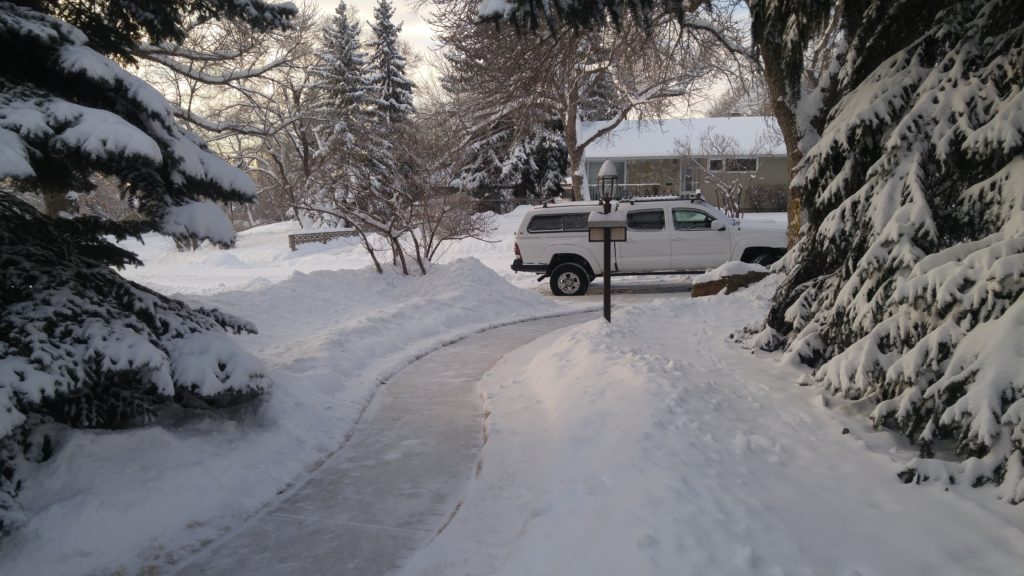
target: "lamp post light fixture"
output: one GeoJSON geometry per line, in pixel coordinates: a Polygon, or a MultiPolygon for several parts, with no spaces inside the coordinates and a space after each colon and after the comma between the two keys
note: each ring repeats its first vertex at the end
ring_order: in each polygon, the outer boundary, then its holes
{"type": "Polygon", "coordinates": [[[607,159],[601,166],[598,172],[598,180],[600,196],[600,200],[604,205],[612,199],[616,194],[617,181],[618,175],[613,162],[607,159]]]}
{"type": "Polygon", "coordinates": [[[590,242],[603,242],[604,318],[610,323],[611,315],[610,271],[611,265],[611,242],[617,242],[626,241],[626,226],[625,213],[619,212],[611,213],[611,201],[616,192],[617,182],[617,173],[613,163],[606,160],[602,165],[598,173],[600,200],[603,209],[601,213],[591,212],[588,223],[589,237],[590,242]]]}

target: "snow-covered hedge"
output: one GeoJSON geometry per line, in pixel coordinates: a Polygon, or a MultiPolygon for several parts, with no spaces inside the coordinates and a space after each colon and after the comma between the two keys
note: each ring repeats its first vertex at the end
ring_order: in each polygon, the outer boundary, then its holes
{"type": "Polygon", "coordinates": [[[865,55],[880,49],[876,39],[887,33],[889,2],[872,2],[864,21],[883,24],[853,37],[844,63],[833,80],[842,97],[830,112],[820,139],[806,154],[793,184],[804,190],[811,226],[790,257],[790,271],[777,296],[766,333],[758,341],[785,347],[792,358],[817,367],[815,378],[835,394],[878,401],[872,415],[878,425],[895,426],[921,445],[922,458],[902,475],[906,481],[934,479],[1000,484],[1002,496],[1015,503],[1024,500],[1024,305],[1024,45],[1024,5],[1018,0],[971,0],[954,3],[920,25],[925,32],[871,70],[864,69],[865,55]],[[963,463],[925,460],[942,454],[945,446],[953,446],[963,463]]]}
{"type": "Polygon", "coordinates": [[[12,463],[23,453],[38,453],[39,446],[13,445],[44,441],[30,436],[24,426],[52,420],[77,427],[115,428],[147,423],[160,405],[172,400],[190,405],[225,406],[256,396],[269,384],[261,361],[239,350],[224,331],[255,332],[253,325],[215,310],[194,309],[120,277],[106,263],[119,256],[122,262],[134,261],[131,254],[101,240],[90,246],[73,241],[68,229],[80,225],[73,220],[50,220],[9,194],[0,193],[0,268],[4,269],[0,293],[0,457],[0,530],[10,523],[11,497],[18,491],[12,463]]]}

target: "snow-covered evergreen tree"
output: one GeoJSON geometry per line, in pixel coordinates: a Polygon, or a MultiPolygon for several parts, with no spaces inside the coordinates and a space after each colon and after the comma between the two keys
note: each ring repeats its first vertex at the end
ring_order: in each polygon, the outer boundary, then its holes
{"type": "Polygon", "coordinates": [[[20,483],[12,464],[25,453],[45,457],[46,450],[34,450],[33,427],[51,421],[80,427],[117,427],[145,423],[162,402],[221,405],[258,395],[268,383],[259,362],[236,348],[223,330],[252,331],[253,326],[213,310],[193,309],[121,278],[109,268],[137,262],[133,255],[107,242],[103,235],[137,235],[153,229],[182,239],[207,240],[227,247],[234,242],[234,230],[214,201],[249,201],[254,185],[242,172],[226,164],[175,122],[171,106],[158,93],[107,56],[129,59],[132,45],[143,39],[155,42],[180,39],[183,12],[240,18],[259,28],[286,25],[294,7],[278,7],[255,0],[178,1],[156,2],[33,3],[26,5],[0,1],[0,141],[0,263],[4,278],[0,291],[0,494],[0,530],[8,530],[18,517],[12,500],[20,483]],[[118,179],[123,193],[138,209],[141,220],[117,222],[91,217],[44,216],[17,198],[14,192],[61,199],[70,192],[89,191],[96,173],[118,179]]]}
{"type": "MultiPolygon", "coordinates": [[[[816,379],[834,393],[877,401],[873,414],[876,424],[896,427],[921,444],[922,457],[934,457],[941,440],[952,440],[964,463],[949,465],[923,459],[903,475],[906,480],[937,479],[975,484],[997,482],[1008,501],[1024,501],[1024,365],[1020,361],[1024,334],[1024,118],[1024,6],[1013,0],[969,0],[922,12],[920,3],[869,1],[863,22],[849,38],[850,48],[828,87],[839,95],[817,143],[808,150],[793,185],[802,190],[811,225],[790,258],[791,266],[773,307],[767,341],[786,346],[792,356],[817,368],[816,379]]],[[[814,95],[804,99],[802,113],[816,116],[814,95]]]]}
{"type": "Polygon", "coordinates": [[[471,191],[486,191],[497,187],[510,193],[505,196],[528,197],[550,197],[560,194],[562,182],[566,175],[568,162],[568,154],[562,131],[545,128],[539,128],[521,138],[516,137],[517,131],[506,125],[498,125],[492,132],[467,145],[467,161],[460,171],[460,180],[464,188],[471,191]]]}
{"type": "Polygon", "coordinates": [[[399,124],[415,111],[413,103],[413,94],[414,84],[406,75],[406,61],[400,50],[399,44],[400,24],[393,23],[394,8],[388,0],[378,0],[374,13],[374,20],[371,25],[372,34],[370,63],[373,74],[372,82],[375,89],[376,106],[385,125],[399,124]]]}
{"type": "Polygon", "coordinates": [[[622,95],[616,93],[614,81],[608,71],[600,71],[586,81],[580,95],[578,116],[581,122],[611,121],[618,115],[624,106],[621,101],[622,95]]]}
{"type": "Polygon", "coordinates": [[[567,174],[568,154],[562,131],[545,128],[538,128],[525,139],[513,145],[502,167],[502,181],[515,185],[522,191],[521,195],[538,198],[558,196],[562,191],[561,184],[567,174]]]}
{"type": "Polygon", "coordinates": [[[315,86],[321,92],[318,114],[328,127],[332,137],[341,139],[348,144],[354,143],[353,131],[357,124],[368,122],[367,109],[375,103],[374,90],[365,55],[362,50],[360,24],[346,3],[342,0],[336,8],[335,13],[325,28],[319,57],[320,61],[313,71],[317,78],[315,86]]]}

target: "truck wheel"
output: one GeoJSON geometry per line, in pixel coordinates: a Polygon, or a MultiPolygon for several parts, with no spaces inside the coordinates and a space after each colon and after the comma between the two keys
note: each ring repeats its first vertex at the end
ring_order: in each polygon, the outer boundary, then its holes
{"type": "Polygon", "coordinates": [[[752,259],[752,263],[761,265],[766,267],[772,265],[781,258],[782,254],[776,251],[765,251],[752,259]]]}
{"type": "Polygon", "coordinates": [[[557,296],[580,296],[586,293],[590,282],[589,275],[585,269],[578,264],[572,263],[564,263],[557,266],[553,271],[550,277],[550,287],[553,294],[557,296]]]}

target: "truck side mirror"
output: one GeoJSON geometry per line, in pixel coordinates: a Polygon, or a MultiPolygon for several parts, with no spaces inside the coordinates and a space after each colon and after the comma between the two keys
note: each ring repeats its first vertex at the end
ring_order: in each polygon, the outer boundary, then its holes
{"type": "Polygon", "coordinates": [[[727,226],[722,222],[716,220],[712,225],[712,229],[716,231],[722,231],[726,230],[727,226]]]}

